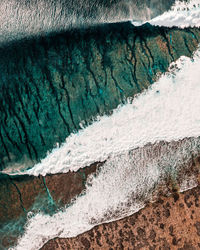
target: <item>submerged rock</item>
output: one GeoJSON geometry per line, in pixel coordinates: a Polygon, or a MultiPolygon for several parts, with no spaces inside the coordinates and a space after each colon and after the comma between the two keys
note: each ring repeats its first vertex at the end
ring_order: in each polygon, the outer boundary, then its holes
{"type": "Polygon", "coordinates": [[[42,247],[41,250],[58,249],[136,249],[168,249],[193,250],[200,248],[200,221],[199,217],[200,195],[200,186],[180,194],[174,194],[168,197],[162,195],[154,204],[148,204],[146,207],[135,214],[121,220],[97,226],[91,230],[76,237],[67,239],[61,238],[56,238],[51,240],[42,247]]]}
{"type": "Polygon", "coordinates": [[[101,165],[99,162],[76,172],[70,172],[66,174],[60,174],[34,177],[26,175],[18,176],[11,176],[4,174],[0,174],[0,248],[4,249],[13,245],[16,241],[20,234],[24,233],[24,226],[28,217],[32,216],[40,212],[50,214],[55,213],[55,211],[62,208],[66,205],[70,205],[71,201],[78,195],[79,195],[84,191],[86,182],[88,176],[96,171],[101,165]]]}

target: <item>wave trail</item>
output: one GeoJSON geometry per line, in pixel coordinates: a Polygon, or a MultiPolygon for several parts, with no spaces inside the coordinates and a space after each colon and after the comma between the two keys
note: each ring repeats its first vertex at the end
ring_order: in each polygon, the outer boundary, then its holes
{"type": "Polygon", "coordinates": [[[200,138],[191,138],[176,142],[167,143],[165,142],[158,143],[154,145],[150,144],[143,148],[139,148],[116,156],[111,156],[95,175],[88,179],[85,192],[74,201],[72,205],[62,210],[51,216],[40,213],[29,219],[25,229],[25,233],[19,241],[15,249],[20,250],[28,249],[29,250],[38,249],[49,240],[56,237],[62,237],[66,238],[75,236],[89,230],[96,225],[115,220],[128,216],[136,212],[145,206],[146,202],[156,199],[161,190],[165,194],[170,192],[170,188],[182,191],[193,187],[197,185],[197,180],[199,169],[198,157],[200,154],[200,138]],[[194,166],[197,166],[196,170],[194,166]]]}

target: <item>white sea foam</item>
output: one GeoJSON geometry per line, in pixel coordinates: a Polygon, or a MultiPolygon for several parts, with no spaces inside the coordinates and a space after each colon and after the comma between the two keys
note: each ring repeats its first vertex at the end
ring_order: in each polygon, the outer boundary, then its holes
{"type": "MultiPolygon", "coordinates": [[[[200,154],[200,138],[192,138],[181,141],[168,143],[164,142],[153,145],[149,145],[117,156],[111,156],[100,170],[96,177],[92,176],[88,181],[86,187],[85,194],[77,198],[71,206],[59,212],[52,216],[46,215],[40,213],[28,220],[24,236],[19,240],[15,250],[32,250],[39,249],[47,241],[55,237],[73,237],[84,232],[89,230],[96,225],[106,222],[109,222],[130,215],[144,207],[146,201],[150,200],[158,185],[163,183],[166,177],[170,176],[170,179],[175,182],[179,173],[189,166],[190,159],[200,154]]],[[[191,183],[183,181],[182,187],[186,189],[190,188],[190,183],[193,188],[196,184],[193,178],[191,183]]],[[[184,178],[191,179],[191,178],[183,173],[184,178]]]]}
{"type": "Polygon", "coordinates": [[[148,143],[153,143],[163,140],[168,141],[181,139],[187,137],[196,137],[200,135],[200,120],[199,116],[200,112],[200,72],[199,68],[200,62],[200,49],[194,54],[194,59],[190,59],[186,57],[181,57],[176,63],[172,63],[171,68],[176,65],[177,68],[161,77],[151,88],[134,99],[132,103],[129,103],[116,109],[112,115],[100,117],[98,121],[80,131],[76,134],[72,134],[60,148],[56,148],[44,158],[41,162],[37,164],[31,169],[24,172],[32,175],[45,175],[48,173],[65,173],[70,170],[75,171],[94,162],[106,160],[111,154],[117,155],[122,152],[130,150],[138,147],[142,147],[148,143]]]}
{"type": "Polygon", "coordinates": [[[161,15],[156,17],[148,22],[153,25],[164,26],[170,27],[177,26],[181,28],[189,27],[200,27],[200,0],[193,0],[186,2],[176,1],[176,3],[172,8],[170,11],[166,12],[161,15]]]}

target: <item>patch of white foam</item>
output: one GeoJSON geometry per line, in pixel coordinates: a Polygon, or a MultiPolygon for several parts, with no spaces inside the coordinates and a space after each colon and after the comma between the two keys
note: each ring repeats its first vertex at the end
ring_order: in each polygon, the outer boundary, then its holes
{"type": "Polygon", "coordinates": [[[197,180],[195,178],[195,174],[194,174],[190,176],[185,178],[183,182],[181,183],[180,187],[180,191],[183,192],[187,191],[187,190],[195,188],[198,184],[197,180]]]}
{"type": "Polygon", "coordinates": [[[200,62],[200,48],[195,54],[193,60],[186,57],[181,57],[176,63],[172,63],[171,68],[176,65],[177,68],[161,77],[149,90],[139,95],[131,102],[116,109],[112,115],[100,117],[98,121],[67,138],[65,143],[60,148],[56,148],[50,153],[39,163],[30,170],[23,172],[32,175],[45,175],[48,173],[65,173],[69,171],[76,171],[80,168],[87,166],[94,162],[106,160],[112,153],[116,155],[122,152],[130,150],[138,147],[142,147],[148,143],[153,143],[163,140],[168,141],[181,139],[187,137],[196,137],[200,135],[200,120],[199,116],[200,112],[200,72],[199,68],[200,62]]]}
{"type": "Polygon", "coordinates": [[[164,26],[170,27],[177,26],[181,28],[189,27],[200,27],[200,0],[190,0],[192,1],[185,2],[177,1],[170,11],[166,12],[161,15],[156,17],[153,19],[148,22],[153,25],[164,26]]]}
{"type": "MultiPolygon", "coordinates": [[[[20,250],[33,250],[38,249],[49,240],[55,237],[62,237],[66,238],[75,236],[89,230],[96,225],[115,220],[131,215],[144,207],[146,201],[150,200],[154,192],[160,184],[165,183],[165,178],[170,176],[170,180],[176,182],[179,173],[186,168],[189,169],[189,163],[191,159],[200,153],[200,138],[192,138],[181,141],[168,143],[164,142],[129,151],[117,156],[111,156],[101,168],[96,177],[92,176],[87,182],[86,188],[84,195],[77,197],[73,204],[52,216],[40,213],[29,219],[25,229],[25,234],[19,240],[17,246],[13,249],[20,250]]],[[[189,188],[189,183],[182,183],[185,187],[189,188]]]]}

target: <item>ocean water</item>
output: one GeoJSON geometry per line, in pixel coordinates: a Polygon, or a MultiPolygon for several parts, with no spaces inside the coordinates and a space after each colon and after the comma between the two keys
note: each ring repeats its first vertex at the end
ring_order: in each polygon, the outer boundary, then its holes
{"type": "Polygon", "coordinates": [[[93,1],[89,0],[58,0],[54,1],[50,0],[33,0],[29,1],[9,0],[1,0],[0,7],[0,34],[1,32],[0,40],[0,44],[9,42],[27,37],[29,37],[47,34],[51,32],[58,32],[67,30],[76,27],[87,27],[85,26],[101,23],[106,23],[121,22],[134,19],[135,20],[143,21],[147,20],[151,17],[154,17],[166,11],[176,0],[161,1],[159,0],[142,0],[138,1],[134,0],[105,0],[107,1],[97,0],[93,1]]]}
{"type": "MultiPolygon", "coordinates": [[[[25,172],[31,175],[45,175],[49,173],[65,173],[69,171],[73,171],[97,161],[106,161],[99,171],[96,176],[91,176],[87,182],[86,189],[82,196],[78,196],[69,207],[57,212],[52,216],[39,213],[35,215],[29,215],[24,234],[18,241],[14,249],[38,249],[49,240],[55,237],[72,237],[89,230],[96,225],[125,217],[134,213],[144,207],[146,202],[153,199],[157,189],[160,185],[165,184],[165,180],[169,177],[179,184],[180,192],[196,186],[195,176],[182,174],[193,158],[199,155],[200,147],[200,101],[199,97],[200,91],[200,49],[197,49],[192,59],[183,57],[170,65],[168,73],[162,75],[160,79],[150,88],[114,111],[112,115],[100,117],[91,125],[76,134],[71,134],[63,145],[54,149],[49,155],[33,168],[25,172]]],[[[199,1],[191,1],[186,4],[178,1],[173,9],[150,21],[151,24],[159,25],[184,27],[200,25],[199,19],[200,15],[199,1]]]]}
{"type": "Polygon", "coordinates": [[[178,140],[188,137],[196,137],[200,135],[200,121],[199,117],[200,109],[200,101],[199,96],[200,90],[200,86],[199,82],[200,76],[199,66],[200,62],[200,49],[194,55],[192,59],[185,57],[181,57],[178,61],[171,64],[169,68],[169,72],[164,75],[146,91],[124,105],[117,108],[111,116],[107,116],[99,117],[98,121],[76,133],[66,138],[66,142],[60,147],[55,148],[50,154],[39,163],[29,170],[18,174],[42,175],[60,173],[65,173],[69,171],[76,171],[80,168],[89,165],[94,162],[106,160],[110,155],[115,155],[138,147],[142,147],[148,143],[154,143],[163,140],[165,141],[178,140]]]}

